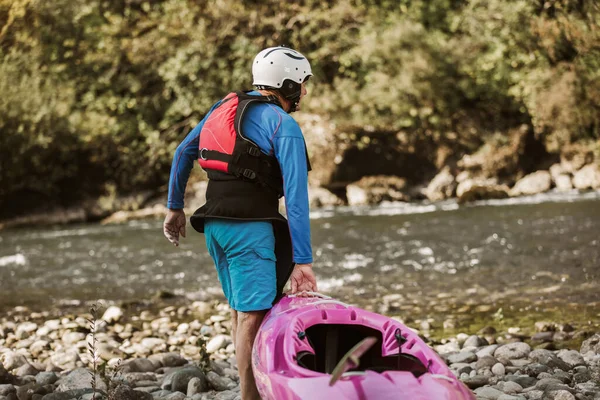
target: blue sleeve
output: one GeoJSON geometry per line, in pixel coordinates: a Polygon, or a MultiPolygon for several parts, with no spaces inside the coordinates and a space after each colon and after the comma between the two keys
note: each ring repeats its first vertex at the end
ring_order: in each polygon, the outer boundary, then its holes
{"type": "Polygon", "coordinates": [[[292,241],[294,262],[303,264],[313,262],[310,232],[308,189],[308,174],[305,143],[299,127],[295,121],[284,121],[280,131],[274,138],[274,153],[281,167],[283,178],[286,210],[292,241]]]}
{"type": "Polygon", "coordinates": [[[167,208],[172,209],[182,209],[184,206],[184,196],[186,187],[190,173],[198,156],[199,139],[202,128],[206,120],[210,114],[218,104],[217,102],[211,109],[202,120],[186,137],[179,145],[175,151],[172,163],[169,182],[167,208]]]}

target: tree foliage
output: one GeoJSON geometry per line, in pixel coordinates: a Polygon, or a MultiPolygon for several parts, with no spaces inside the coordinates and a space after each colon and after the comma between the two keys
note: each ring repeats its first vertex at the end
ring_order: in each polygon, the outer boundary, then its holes
{"type": "Polygon", "coordinates": [[[414,139],[454,145],[458,151],[479,146],[487,136],[530,122],[551,150],[573,142],[598,139],[600,128],[600,11],[597,3],[578,0],[347,0],[282,2],[273,0],[257,1],[209,0],[0,0],[0,208],[15,209],[44,204],[67,204],[84,196],[100,194],[108,184],[122,192],[165,185],[173,150],[184,134],[200,120],[212,104],[229,91],[251,87],[249,66],[254,55],[263,47],[284,44],[298,49],[311,59],[315,75],[305,109],[329,117],[342,129],[401,131],[414,139]]]}

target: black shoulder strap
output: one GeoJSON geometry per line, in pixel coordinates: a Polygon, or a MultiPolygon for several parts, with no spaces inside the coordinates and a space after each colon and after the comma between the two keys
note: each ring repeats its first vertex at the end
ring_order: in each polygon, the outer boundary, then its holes
{"type": "Polygon", "coordinates": [[[236,94],[238,97],[238,104],[236,113],[234,121],[234,128],[237,134],[242,138],[247,140],[243,134],[241,129],[241,125],[243,118],[248,106],[252,103],[267,103],[276,105],[281,107],[279,100],[274,96],[261,96],[251,95],[246,92],[241,91],[237,91],[236,94]]]}

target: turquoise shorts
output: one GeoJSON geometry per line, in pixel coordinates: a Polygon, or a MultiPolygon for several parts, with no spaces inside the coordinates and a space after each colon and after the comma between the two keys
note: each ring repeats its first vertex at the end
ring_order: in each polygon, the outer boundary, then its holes
{"type": "Polygon", "coordinates": [[[275,239],[271,222],[259,221],[237,221],[211,218],[206,220],[204,230],[207,248],[215,263],[222,288],[231,308],[237,311],[244,312],[266,310],[271,308],[276,295],[276,276],[275,239]]]}

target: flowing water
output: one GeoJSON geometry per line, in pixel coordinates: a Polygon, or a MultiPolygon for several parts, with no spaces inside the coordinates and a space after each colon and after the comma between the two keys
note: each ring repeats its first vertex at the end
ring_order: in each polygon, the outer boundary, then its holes
{"type": "MultiPolygon", "coordinates": [[[[357,305],[415,322],[428,319],[432,326],[467,328],[479,323],[508,321],[515,323],[548,317],[561,322],[597,325],[600,318],[600,191],[584,194],[549,194],[525,198],[483,202],[461,207],[452,201],[429,205],[394,203],[375,207],[323,209],[312,212],[313,253],[320,291],[357,305]]],[[[43,309],[69,300],[90,301],[101,299],[120,301],[148,299],[160,290],[195,298],[221,298],[217,276],[201,235],[188,229],[188,236],[177,249],[162,237],[161,221],[138,221],[122,225],[82,225],[0,231],[0,309],[23,305],[36,309],[43,309]]]]}

